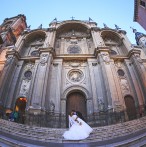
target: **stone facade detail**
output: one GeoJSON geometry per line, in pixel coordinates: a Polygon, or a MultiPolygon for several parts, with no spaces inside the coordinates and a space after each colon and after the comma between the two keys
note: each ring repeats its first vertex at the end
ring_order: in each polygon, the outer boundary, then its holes
{"type": "Polygon", "coordinates": [[[95,22],[89,23],[83,21],[69,20],[68,21],[56,22],[56,25],[50,24],[50,28],[46,29],[38,29],[23,33],[16,43],[14,50],[7,49],[6,56],[7,57],[4,69],[0,68],[1,73],[0,82],[0,101],[3,103],[4,107],[10,107],[15,110],[15,101],[21,96],[26,97],[28,110],[46,113],[50,112],[56,115],[68,115],[68,105],[71,104],[71,109],[78,108],[85,116],[104,111],[119,111],[128,108],[126,101],[128,95],[134,102],[135,107],[146,104],[146,77],[145,79],[146,71],[146,55],[140,47],[132,47],[123,30],[119,31],[109,28],[97,28],[97,24],[95,22]],[[82,104],[78,107],[79,100],[82,104]]]}

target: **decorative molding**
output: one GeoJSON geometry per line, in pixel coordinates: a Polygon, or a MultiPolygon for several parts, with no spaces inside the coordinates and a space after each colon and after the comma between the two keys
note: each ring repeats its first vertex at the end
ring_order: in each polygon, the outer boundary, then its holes
{"type": "Polygon", "coordinates": [[[80,70],[72,70],[68,72],[67,76],[70,81],[76,83],[77,82],[81,82],[84,76],[83,72],[80,70]]]}
{"type": "Polygon", "coordinates": [[[41,66],[45,66],[45,64],[46,64],[49,57],[48,54],[42,54],[40,61],[41,66]]]}

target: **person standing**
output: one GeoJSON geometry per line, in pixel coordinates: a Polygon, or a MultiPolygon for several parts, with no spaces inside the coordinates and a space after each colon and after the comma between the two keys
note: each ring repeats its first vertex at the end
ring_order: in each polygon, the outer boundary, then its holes
{"type": "Polygon", "coordinates": [[[89,137],[90,134],[93,130],[89,125],[80,118],[72,111],[69,116],[69,126],[70,126],[69,130],[65,131],[63,135],[64,138],[68,140],[78,140],[87,139],[85,138],[89,137]]]}

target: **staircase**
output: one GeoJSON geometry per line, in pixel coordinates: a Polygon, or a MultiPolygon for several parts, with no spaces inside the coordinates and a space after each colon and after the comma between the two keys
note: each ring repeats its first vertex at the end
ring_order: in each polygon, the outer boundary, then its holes
{"type": "Polygon", "coordinates": [[[1,119],[0,120],[0,131],[2,135],[0,135],[0,145],[2,144],[14,146],[19,146],[21,143],[21,146],[29,146],[25,143],[22,142],[26,141],[24,142],[29,142],[29,144],[34,142],[39,144],[56,143],[60,144],[65,143],[75,143],[103,145],[107,144],[106,145],[106,147],[109,145],[116,146],[124,146],[124,147],[132,145],[132,147],[137,144],[141,144],[142,145],[146,144],[146,117],[142,117],[142,118],[122,123],[120,123],[108,126],[100,127],[95,127],[90,135],[86,140],[74,141],[65,140],[62,136],[62,135],[66,129],[59,128],[48,128],[29,126],[12,122],[1,119]]]}

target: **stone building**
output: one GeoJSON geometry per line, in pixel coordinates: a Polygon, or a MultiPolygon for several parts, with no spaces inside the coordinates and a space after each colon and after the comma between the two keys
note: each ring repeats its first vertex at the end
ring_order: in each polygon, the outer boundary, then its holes
{"type": "Polygon", "coordinates": [[[134,0],[134,21],[138,22],[146,31],[146,0],[134,0]]]}
{"type": "Polygon", "coordinates": [[[6,60],[5,56],[7,51],[9,48],[9,47],[14,46],[18,38],[21,34],[26,28],[27,26],[26,22],[26,18],[25,16],[20,14],[20,15],[14,17],[8,18],[6,18],[0,26],[0,74],[1,76],[1,72],[4,66],[5,60],[6,60]]]}
{"type": "Polygon", "coordinates": [[[6,54],[6,61],[0,79],[0,100],[5,109],[19,110],[25,112],[36,114],[52,113],[55,115],[68,116],[68,113],[73,109],[81,112],[85,116],[89,116],[104,111],[118,112],[126,109],[129,117],[131,115],[136,115],[136,108],[146,104],[146,54],[140,46],[132,45],[128,39],[124,30],[116,29],[112,29],[105,26],[104,28],[99,28],[96,22],[76,20],[73,19],[60,22],[56,20],[50,23],[49,28],[41,28],[28,31],[24,31],[18,39],[15,45],[15,48],[9,47],[6,54]]]}

